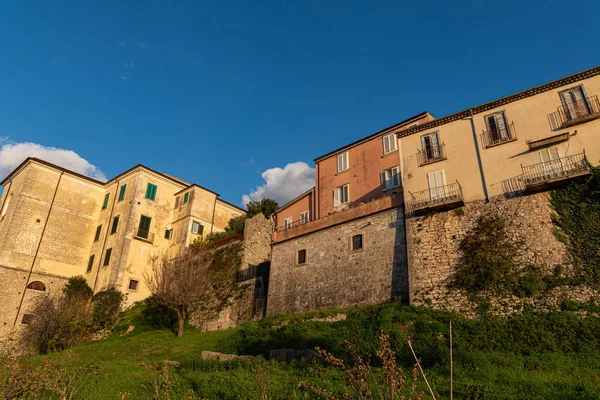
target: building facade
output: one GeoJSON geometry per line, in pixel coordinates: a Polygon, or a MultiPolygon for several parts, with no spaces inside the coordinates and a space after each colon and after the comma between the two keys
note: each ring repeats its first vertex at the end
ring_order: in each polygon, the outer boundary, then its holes
{"type": "Polygon", "coordinates": [[[1,327],[6,332],[27,319],[27,307],[35,295],[50,294],[59,289],[70,276],[83,275],[95,292],[114,287],[127,295],[126,305],[146,298],[149,294],[144,281],[144,274],[150,267],[152,257],[164,254],[171,257],[184,250],[189,244],[207,234],[224,230],[230,218],[242,215],[245,211],[220,199],[215,192],[139,165],[104,183],[35,158],[28,158],[1,183],[4,189],[0,202],[0,272],[3,276],[0,297],[10,299],[0,307],[1,327]]]}

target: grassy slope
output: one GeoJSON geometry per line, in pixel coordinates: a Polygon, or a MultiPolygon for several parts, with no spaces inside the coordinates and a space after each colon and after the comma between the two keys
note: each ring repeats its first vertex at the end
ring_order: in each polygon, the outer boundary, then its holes
{"type": "MultiPolygon", "coordinates": [[[[144,327],[125,336],[115,337],[79,346],[74,349],[86,362],[99,362],[105,371],[97,380],[89,382],[81,393],[81,399],[116,399],[119,392],[130,392],[137,398],[149,398],[141,387],[141,380],[134,373],[143,373],[140,362],[158,362],[164,359],[182,361],[182,368],[171,368],[175,394],[172,398],[178,398],[189,388],[193,388],[202,396],[213,399],[258,399],[259,380],[270,374],[272,398],[285,399],[305,396],[296,389],[299,382],[305,380],[336,390],[343,388],[343,378],[339,372],[314,362],[293,363],[289,365],[269,362],[261,370],[260,363],[243,361],[230,363],[204,362],[200,360],[201,350],[219,350],[243,353],[265,353],[271,348],[309,348],[319,344],[341,355],[343,338],[356,343],[362,352],[371,353],[377,345],[377,332],[381,329],[391,332],[400,363],[410,370],[411,360],[406,348],[406,334],[410,333],[417,352],[423,359],[429,379],[439,398],[449,398],[449,378],[446,329],[448,318],[455,320],[455,398],[490,399],[574,399],[600,399],[600,352],[597,345],[598,336],[593,320],[578,328],[576,317],[526,318],[510,324],[501,322],[470,322],[450,314],[393,305],[350,311],[348,320],[332,323],[302,321],[303,316],[292,316],[298,323],[275,329],[286,317],[280,316],[246,324],[240,328],[226,331],[201,333],[189,328],[182,338],[177,338],[169,331],[151,331],[144,327]],[[520,328],[532,334],[518,336],[519,346],[511,346],[510,341],[520,328]],[[572,336],[559,335],[557,328],[562,322],[572,336]],[[566,345],[563,341],[577,342],[566,345]]],[[[135,322],[138,317],[135,309],[127,318],[135,322]]],[[[329,312],[317,312],[308,316],[322,316],[329,312]]]]}

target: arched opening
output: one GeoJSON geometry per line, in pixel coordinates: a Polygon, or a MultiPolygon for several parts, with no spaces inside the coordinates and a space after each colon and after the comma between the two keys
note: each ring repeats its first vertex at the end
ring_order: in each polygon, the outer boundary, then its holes
{"type": "Polygon", "coordinates": [[[40,291],[46,291],[46,287],[45,284],[40,281],[32,281],[27,287],[27,289],[35,290],[40,291]]]}

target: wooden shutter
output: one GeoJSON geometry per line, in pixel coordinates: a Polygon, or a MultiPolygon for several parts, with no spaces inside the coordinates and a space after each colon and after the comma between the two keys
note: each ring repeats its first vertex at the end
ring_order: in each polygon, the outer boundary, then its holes
{"type": "Polygon", "coordinates": [[[340,199],[345,203],[349,202],[349,185],[344,185],[342,188],[342,199],[340,199]]]}
{"type": "Polygon", "coordinates": [[[333,190],[333,205],[334,207],[338,207],[340,204],[340,188],[337,188],[333,190]]]}
{"type": "Polygon", "coordinates": [[[177,197],[176,197],[175,201],[175,205],[174,207],[175,209],[178,208],[180,200],[180,196],[179,196],[177,197]]]}
{"type": "Polygon", "coordinates": [[[120,188],[119,194],[118,201],[122,201],[124,198],[126,191],[126,185],[122,185],[120,188]]]}
{"type": "Polygon", "coordinates": [[[390,149],[389,136],[384,136],[383,139],[384,154],[386,154],[390,152],[390,149]]]}
{"type": "Polygon", "coordinates": [[[398,167],[395,167],[391,169],[392,179],[392,185],[394,186],[398,186],[400,185],[399,176],[399,171],[398,167]]]}

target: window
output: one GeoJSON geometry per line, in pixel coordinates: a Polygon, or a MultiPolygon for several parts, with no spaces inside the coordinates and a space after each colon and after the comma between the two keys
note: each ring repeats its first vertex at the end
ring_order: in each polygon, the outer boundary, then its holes
{"type": "Polygon", "coordinates": [[[489,135],[489,140],[490,144],[494,144],[506,141],[511,138],[510,132],[506,122],[505,113],[503,111],[496,113],[492,114],[485,117],[485,121],[488,129],[489,135]]]}
{"type": "Polygon", "coordinates": [[[363,247],[363,235],[361,234],[356,235],[352,236],[351,243],[351,250],[354,251],[361,250],[363,247]]]}
{"type": "Polygon", "coordinates": [[[349,185],[347,184],[342,186],[335,189],[334,192],[334,207],[338,207],[349,202],[349,185]]]}
{"type": "Polygon", "coordinates": [[[188,192],[184,194],[183,203],[184,204],[186,204],[189,200],[189,195],[190,193],[188,192]]]}
{"type": "Polygon", "coordinates": [[[46,287],[44,283],[40,281],[33,281],[27,285],[27,289],[29,289],[39,291],[46,291],[46,287]]]}
{"type": "Polygon", "coordinates": [[[113,219],[113,221],[111,231],[111,235],[116,233],[118,229],[119,217],[120,216],[115,216],[113,219]]]}
{"type": "Polygon", "coordinates": [[[142,215],[140,218],[137,235],[136,236],[146,239],[148,239],[149,238],[151,222],[152,218],[142,215]]]}
{"type": "Polygon", "coordinates": [[[399,167],[394,167],[384,171],[381,175],[381,180],[383,189],[385,190],[400,186],[400,182],[399,167]]]}
{"type": "Polygon", "coordinates": [[[23,314],[23,315],[21,323],[24,324],[30,324],[32,321],[34,316],[32,315],[34,314],[23,314]]]}
{"type": "Polygon", "coordinates": [[[172,228],[170,229],[166,229],[165,232],[164,238],[167,239],[171,239],[173,236],[173,230],[172,228]]]}
{"type": "Polygon", "coordinates": [[[175,205],[174,207],[176,210],[179,206],[180,198],[178,195],[175,200],[175,205]]]}
{"type": "Polygon", "coordinates": [[[95,236],[94,238],[94,242],[97,242],[99,240],[101,233],[102,225],[99,225],[96,230],[95,236]]]}
{"type": "Polygon", "coordinates": [[[570,120],[590,114],[590,105],[583,89],[583,86],[578,86],[559,93],[565,113],[566,119],[570,120]]]}
{"type": "Polygon", "coordinates": [[[126,190],[126,184],[125,184],[120,187],[118,198],[118,202],[123,201],[125,196],[126,190]]]}
{"type": "Polygon", "coordinates": [[[301,249],[303,250],[299,250],[297,254],[297,264],[305,264],[306,262],[306,249],[301,249]]]}
{"type": "Polygon", "coordinates": [[[106,209],[108,205],[110,194],[111,193],[107,193],[104,198],[103,204],[102,206],[102,210],[106,209]]]}
{"type": "Polygon", "coordinates": [[[149,183],[147,185],[147,189],[145,194],[145,198],[149,199],[153,201],[156,199],[157,186],[153,184],[149,183]]]}
{"type": "Polygon", "coordinates": [[[424,159],[420,161],[425,163],[434,161],[439,160],[443,158],[438,132],[434,132],[429,134],[421,136],[422,147],[422,151],[424,159]]]}
{"type": "Polygon", "coordinates": [[[383,137],[383,145],[384,155],[393,152],[397,150],[397,137],[395,133],[393,133],[383,137]]]}
{"type": "Polygon", "coordinates": [[[563,163],[560,159],[559,149],[555,146],[554,147],[546,148],[539,151],[540,161],[543,163],[541,168],[544,174],[554,175],[555,174],[559,174],[569,169],[569,165],[563,165],[563,163]]]}
{"type": "Polygon", "coordinates": [[[139,282],[138,280],[130,279],[128,287],[129,290],[133,291],[137,291],[139,282]]]}
{"type": "Polygon", "coordinates": [[[337,173],[342,172],[348,169],[349,168],[348,163],[348,151],[337,156],[337,173]]]}
{"type": "Polygon", "coordinates": [[[199,222],[193,221],[192,224],[192,230],[191,228],[192,233],[200,235],[204,234],[203,233],[203,227],[199,222]]]}
{"type": "Polygon", "coordinates": [[[292,226],[292,217],[289,217],[284,219],[284,229],[290,229],[292,226]]]}
{"type": "Polygon", "coordinates": [[[443,170],[439,170],[428,174],[428,184],[430,193],[430,197],[432,201],[445,198],[446,197],[445,174],[443,170]]]}
{"type": "Polygon", "coordinates": [[[86,273],[87,273],[91,272],[93,267],[95,256],[96,255],[91,255],[89,259],[87,268],[86,273]]]}
{"type": "Polygon", "coordinates": [[[309,215],[309,211],[305,211],[305,212],[300,213],[300,224],[304,224],[310,221],[309,215]]]}
{"type": "Polygon", "coordinates": [[[106,250],[103,266],[105,266],[109,265],[112,251],[112,248],[110,248],[106,250]]]}

